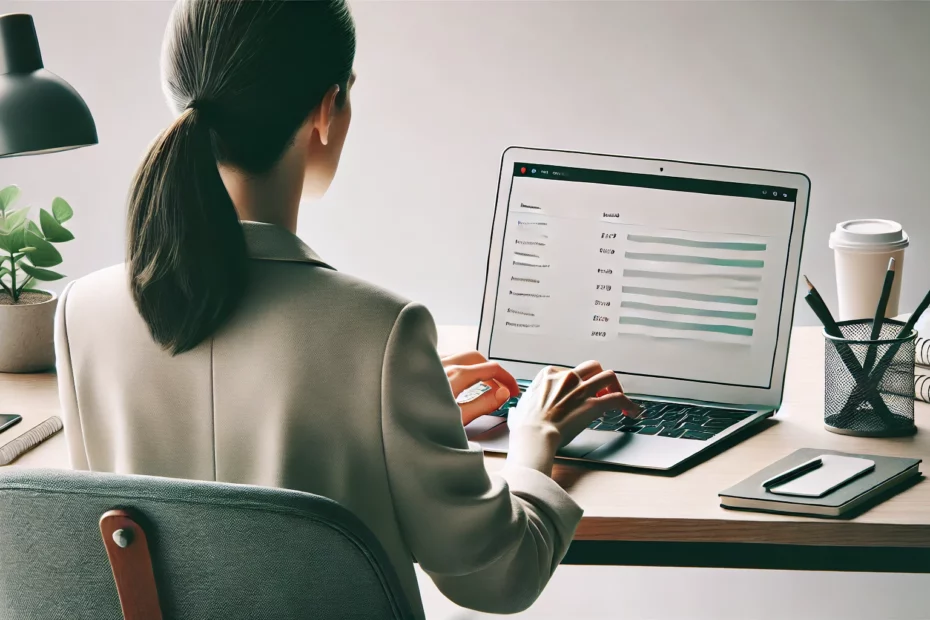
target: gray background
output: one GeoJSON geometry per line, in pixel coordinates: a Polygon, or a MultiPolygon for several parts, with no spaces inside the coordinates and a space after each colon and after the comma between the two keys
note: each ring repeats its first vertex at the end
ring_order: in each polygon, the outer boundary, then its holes
{"type": "MultiPolygon", "coordinates": [[[[813,189],[802,267],[832,304],[835,300],[832,256],[826,238],[838,220],[879,216],[900,221],[913,238],[906,260],[901,309],[910,311],[930,285],[930,273],[920,268],[930,260],[930,182],[930,3],[684,2],[354,2],[359,38],[354,116],[342,166],[329,195],[318,204],[304,204],[298,232],[332,264],[425,303],[441,323],[477,323],[501,150],[512,144],[801,171],[812,177],[813,189]]],[[[65,247],[63,272],[76,277],[123,259],[125,197],[131,176],[149,141],[172,120],[159,86],[159,47],[171,4],[166,2],[0,2],[0,12],[27,11],[34,13],[47,67],[70,81],[86,99],[97,120],[101,144],[92,148],[37,158],[16,158],[0,162],[0,184],[19,183],[31,205],[44,206],[57,194],[74,203],[76,241],[65,247]]],[[[802,302],[796,321],[812,325],[814,317],[802,302]]]]}
{"type": "MultiPolygon", "coordinates": [[[[811,176],[813,187],[802,270],[817,283],[830,303],[835,301],[832,258],[826,239],[836,222],[857,217],[882,217],[900,221],[911,235],[901,308],[909,311],[930,285],[930,209],[930,3],[702,2],[356,2],[359,41],[353,123],[339,175],[330,193],[320,204],[304,204],[298,232],[332,264],[428,304],[439,323],[477,323],[500,152],[513,144],[801,171],[811,176]]],[[[159,86],[159,50],[170,2],[17,2],[0,0],[0,13],[25,11],[34,14],[47,67],[72,83],[85,98],[98,122],[99,146],[44,157],[0,159],[0,185],[20,184],[27,204],[46,207],[57,194],[73,203],[76,240],[63,247],[65,273],[74,278],[123,259],[125,196],[133,172],[148,143],[172,120],[159,86]]],[[[563,567],[538,606],[524,617],[733,618],[930,618],[930,578],[923,576],[811,574],[734,571],[563,567]]],[[[455,608],[427,585],[425,599],[432,618],[465,619],[479,616],[455,608]]],[[[802,304],[796,321],[811,324],[814,318],[802,304]]]]}

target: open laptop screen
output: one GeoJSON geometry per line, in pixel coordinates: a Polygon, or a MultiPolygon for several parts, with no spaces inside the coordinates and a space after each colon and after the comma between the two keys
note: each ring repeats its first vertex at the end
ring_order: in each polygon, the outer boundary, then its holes
{"type": "Polygon", "coordinates": [[[790,188],[516,162],[506,213],[503,247],[489,348],[491,359],[568,366],[593,358],[619,373],[736,386],[766,388],[771,386],[797,190],[790,188]]]}

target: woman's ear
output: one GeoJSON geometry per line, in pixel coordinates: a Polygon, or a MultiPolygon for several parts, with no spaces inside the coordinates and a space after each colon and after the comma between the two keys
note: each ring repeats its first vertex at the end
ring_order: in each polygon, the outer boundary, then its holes
{"type": "Polygon", "coordinates": [[[335,116],[338,110],[336,102],[337,97],[340,91],[339,85],[334,85],[329,89],[321,102],[311,114],[311,120],[313,128],[319,135],[320,142],[324,147],[329,143],[330,130],[335,116]]]}

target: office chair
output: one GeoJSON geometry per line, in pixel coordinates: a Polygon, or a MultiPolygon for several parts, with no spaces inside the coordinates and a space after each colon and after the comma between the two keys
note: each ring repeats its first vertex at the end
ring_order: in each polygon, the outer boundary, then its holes
{"type": "Polygon", "coordinates": [[[350,512],[333,501],[307,493],[242,485],[72,471],[0,468],[0,617],[21,620],[152,620],[389,618],[404,619],[414,616],[393,569],[375,536],[350,512]]]}

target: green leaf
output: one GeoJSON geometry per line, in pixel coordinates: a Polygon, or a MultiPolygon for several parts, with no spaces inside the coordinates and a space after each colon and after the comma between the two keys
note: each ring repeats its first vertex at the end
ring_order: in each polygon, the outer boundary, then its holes
{"type": "Polygon", "coordinates": [[[17,185],[12,185],[0,190],[0,213],[3,213],[17,199],[20,194],[20,189],[17,185]]]}
{"type": "Polygon", "coordinates": [[[23,248],[20,251],[26,253],[36,251],[36,249],[37,248],[28,246],[23,248]]]}
{"type": "Polygon", "coordinates": [[[15,253],[20,252],[25,245],[24,233],[26,232],[24,228],[20,228],[12,232],[7,233],[0,231],[0,249],[7,251],[5,252],[15,253]]]}
{"type": "Polygon", "coordinates": [[[4,268],[0,268],[0,277],[7,276],[11,274],[11,272],[9,268],[3,267],[4,268]]]}
{"type": "Polygon", "coordinates": [[[50,243],[36,234],[29,231],[25,231],[25,243],[36,249],[28,254],[27,258],[35,267],[51,267],[60,264],[63,259],[57,249],[50,243]]]}
{"type": "Polygon", "coordinates": [[[11,232],[23,225],[26,221],[26,217],[28,213],[28,208],[15,211],[9,211],[0,216],[0,231],[5,232],[11,232]]]}
{"type": "Polygon", "coordinates": [[[65,277],[65,275],[49,270],[30,266],[26,264],[21,264],[19,268],[28,275],[37,280],[44,281],[52,281],[61,279],[65,277]]]}
{"type": "Polygon", "coordinates": [[[63,223],[70,219],[73,215],[73,210],[66,200],[60,197],[56,197],[53,201],[52,206],[52,212],[58,223],[63,223]]]}
{"type": "Polygon", "coordinates": [[[57,243],[69,241],[74,239],[74,235],[70,231],[66,229],[49,213],[45,209],[40,209],[40,220],[42,229],[44,236],[48,241],[57,243]]]}
{"type": "Polygon", "coordinates": [[[26,229],[31,231],[41,237],[45,237],[38,225],[32,220],[28,220],[26,227],[26,229]]]}

